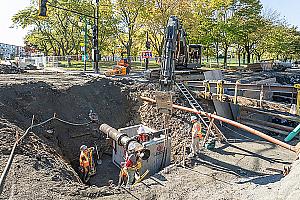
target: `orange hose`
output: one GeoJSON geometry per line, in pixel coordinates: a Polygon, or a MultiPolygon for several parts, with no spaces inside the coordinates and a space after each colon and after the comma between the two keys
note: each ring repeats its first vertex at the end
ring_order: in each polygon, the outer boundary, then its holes
{"type": "MultiPolygon", "coordinates": [[[[261,132],[252,128],[232,120],[213,114],[205,112],[194,110],[196,109],[189,108],[182,106],[174,104],[172,104],[172,106],[173,108],[189,112],[206,116],[210,117],[223,122],[244,130],[248,132],[258,136],[272,143],[276,144],[294,152],[298,151],[296,150],[298,149],[294,146],[288,144],[272,137],[261,132]]],[[[153,99],[146,97],[141,96],[141,98],[142,100],[154,103],[156,103],[157,102],[153,99]]]]}

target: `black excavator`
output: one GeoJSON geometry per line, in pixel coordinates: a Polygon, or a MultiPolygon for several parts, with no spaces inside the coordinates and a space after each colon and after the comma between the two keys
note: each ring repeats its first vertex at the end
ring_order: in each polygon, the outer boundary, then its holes
{"type": "Polygon", "coordinates": [[[186,37],[187,35],[185,31],[180,23],[179,19],[175,16],[171,16],[168,21],[167,26],[165,30],[165,38],[161,63],[160,77],[160,81],[161,91],[170,91],[175,81],[175,70],[191,70],[201,66],[201,45],[197,44],[187,45],[187,41],[186,37]]]}

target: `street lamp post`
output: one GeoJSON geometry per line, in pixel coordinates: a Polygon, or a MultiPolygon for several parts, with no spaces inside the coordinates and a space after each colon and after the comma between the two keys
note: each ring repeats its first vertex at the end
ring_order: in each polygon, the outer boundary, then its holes
{"type": "MultiPolygon", "coordinates": [[[[150,50],[150,44],[149,40],[148,31],[146,33],[146,50],[150,50]]],[[[145,69],[147,72],[149,63],[149,58],[147,57],[145,61],[145,69]]]]}
{"type": "Polygon", "coordinates": [[[86,72],[87,55],[87,36],[88,26],[88,22],[86,16],[82,17],[84,18],[80,17],[80,26],[82,26],[81,20],[82,21],[83,19],[84,23],[83,33],[84,35],[84,46],[83,53],[84,51],[84,56],[82,57],[84,62],[84,72],[86,72]]]}
{"type": "Polygon", "coordinates": [[[93,65],[94,71],[95,73],[99,73],[99,64],[98,66],[99,56],[98,39],[99,30],[98,32],[99,11],[99,0],[96,0],[96,9],[94,9],[94,20],[95,18],[94,22],[93,35],[93,65]]]}
{"type": "Polygon", "coordinates": [[[87,54],[87,22],[86,17],[84,17],[85,23],[85,29],[84,33],[85,31],[84,38],[84,72],[86,72],[86,68],[87,54]]]}

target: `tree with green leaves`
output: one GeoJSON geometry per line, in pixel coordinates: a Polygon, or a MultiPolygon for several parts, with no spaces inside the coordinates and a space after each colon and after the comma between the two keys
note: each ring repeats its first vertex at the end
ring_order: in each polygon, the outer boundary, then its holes
{"type": "Polygon", "coordinates": [[[145,7],[145,1],[143,0],[116,0],[114,4],[114,16],[117,22],[115,25],[115,31],[116,36],[123,46],[126,48],[128,57],[130,63],[131,52],[134,38],[136,37],[136,34],[141,27],[141,26],[138,25],[138,20],[145,7]]]}

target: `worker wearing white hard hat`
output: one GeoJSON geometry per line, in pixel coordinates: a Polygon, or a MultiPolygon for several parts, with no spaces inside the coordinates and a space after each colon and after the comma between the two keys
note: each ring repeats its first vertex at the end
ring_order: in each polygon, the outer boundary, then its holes
{"type": "Polygon", "coordinates": [[[140,134],[145,133],[145,130],[143,126],[141,125],[138,129],[137,131],[139,135],[140,134]]]}
{"type": "Polygon", "coordinates": [[[124,169],[127,173],[127,181],[126,186],[129,187],[133,184],[135,175],[136,168],[137,162],[136,148],[136,144],[132,142],[128,145],[127,151],[127,155],[126,156],[124,169]]]}
{"type": "Polygon", "coordinates": [[[191,122],[196,121],[197,121],[197,117],[195,116],[191,116],[191,122]]]}
{"type": "Polygon", "coordinates": [[[95,164],[93,160],[93,155],[94,147],[89,148],[85,145],[81,145],[80,150],[80,154],[79,161],[81,169],[82,174],[82,178],[84,182],[87,182],[89,179],[90,175],[94,175],[96,172],[95,164]]]}
{"type": "Polygon", "coordinates": [[[150,139],[148,134],[146,132],[143,126],[141,125],[138,129],[137,131],[138,135],[137,134],[136,140],[141,143],[149,141],[149,139],[150,139]]]}
{"type": "Polygon", "coordinates": [[[191,116],[192,130],[191,128],[192,139],[191,150],[192,156],[195,156],[198,152],[199,154],[200,144],[200,139],[204,138],[203,137],[201,127],[202,129],[200,122],[197,121],[197,117],[195,116],[191,116]]]}
{"type": "Polygon", "coordinates": [[[81,145],[80,150],[81,152],[86,150],[88,147],[85,145],[81,145]]]}

